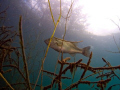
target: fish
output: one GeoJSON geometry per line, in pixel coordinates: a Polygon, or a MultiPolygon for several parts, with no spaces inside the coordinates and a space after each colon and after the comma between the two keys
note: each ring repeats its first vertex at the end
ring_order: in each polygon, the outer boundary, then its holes
{"type": "MultiPolygon", "coordinates": [[[[50,47],[56,51],[62,53],[68,53],[72,56],[74,56],[78,53],[79,53],[87,57],[89,57],[90,53],[90,48],[92,47],[89,46],[82,48],[77,47],[77,44],[81,42],[82,42],[84,41],[80,41],[74,42],[65,40],[55,37],[53,37],[50,44],[50,47]]],[[[50,39],[50,38],[45,40],[44,41],[48,46],[50,39]]]]}

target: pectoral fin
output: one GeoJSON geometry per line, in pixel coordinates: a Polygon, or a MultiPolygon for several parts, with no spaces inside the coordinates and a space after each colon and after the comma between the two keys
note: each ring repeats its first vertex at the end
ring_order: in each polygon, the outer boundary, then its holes
{"type": "Polygon", "coordinates": [[[57,46],[62,46],[62,43],[60,42],[56,42],[57,46]]]}

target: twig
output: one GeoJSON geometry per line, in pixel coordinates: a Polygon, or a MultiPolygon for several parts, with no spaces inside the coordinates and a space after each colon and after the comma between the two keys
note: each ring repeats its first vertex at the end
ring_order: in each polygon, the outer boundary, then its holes
{"type": "Polygon", "coordinates": [[[120,49],[118,45],[117,44],[116,40],[115,39],[113,35],[113,37],[114,41],[119,51],[120,54],[120,49]]]}
{"type": "Polygon", "coordinates": [[[6,50],[4,50],[6,49],[2,50],[2,57],[0,59],[1,59],[0,62],[0,73],[3,73],[2,67],[6,54],[6,50]]]}
{"type": "Polygon", "coordinates": [[[0,14],[5,13],[9,7],[9,5],[4,11],[0,12],[0,14]]]}
{"type": "Polygon", "coordinates": [[[81,76],[80,80],[82,80],[82,78],[83,78],[85,74],[88,69],[89,65],[91,61],[92,55],[92,51],[91,54],[90,54],[88,62],[86,68],[84,70],[83,74],[81,76]]]}
{"type": "Polygon", "coordinates": [[[23,78],[25,81],[26,79],[23,74],[20,70],[19,67],[18,67],[15,65],[10,64],[8,65],[3,65],[3,67],[11,67],[16,68],[23,78]]]}
{"type": "MultiPolygon", "coordinates": [[[[44,70],[42,70],[42,71],[55,76],[59,76],[57,74],[44,70]]],[[[63,79],[70,79],[72,78],[66,77],[60,77],[63,79]]]]}
{"type": "Polygon", "coordinates": [[[111,72],[108,72],[104,74],[98,76],[95,78],[104,77],[104,76],[108,77],[113,74],[112,70],[111,72]]]}
{"type": "Polygon", "coordinates": [[[77,87],[80,83],[84,84],[88,84],[88,85],[97,83],[98,84],[102,84],[106,85],[106,83],[107,83],[112,79],[105,79],[107,80],[102,80],[95,82],[86,81],[82,81],[80,80],[75,83],[70,85],[70,86],[65,89],[66,90],[70,90],[75,87],[77,87]]]}
{"type": "MultiPolygon", "coordinates": [[[[38,81],[41,71],[42,69],[43,71],[43,65],[47,56],[48,51],[50,46],[50,44],[52,40],[52,39],[54,36],[56,29],[61,17],[61,0],[60,1],[60,14],[56,23],[57,24],[55,24],[52,12],[50,4],[50,1],[48,0],[48,2],[51,14],[53,22],[55,27],[54,26],[54,30],[49,42],[45,55],[43,61],[42,59],[42,64],[40,68],[38,76],[35,84],[34,89],[35,90],[36,85],[38,81]]],[[[42,76],[41,75],[41,77],[42,77],[42,76]]]]}
{"type": "MultiPolygon", "coordinates": [[[[111,64],[103,58],[102,59],[110,68],[111,66],[111,64]]],[[[112,72],[120,81],[120,79],[116,74],[114,71],[114,68],[112,68],[112,72]]]]}
{"type": "Polygon", "coordinates": [[[0,71],[0,75],[1,77],[11,89],[14,90],[14,89],[4,77],[1,73],[0,71]]]}
{"type": "Polygon", "coordinates": [[[117,86],[119,85],[120,87],[120,84],[115,84],[111,86],[108,88],[108,90],[112,90],[112,87],[117,86]]]}
{"type": "Polygon", "coordinates": [[[118,28],[120,31],[120,26],[117,24],[111,19],[110,19],[118,28]]]}
{"type": "Polygon", "coordinates": [[[26,81],[28,85],[29,90],[33,90],[31,88],[29,77],[29,75],[28,68],[26,58],[24,47],[24,45],[22,33],[22,16],[20,16],[19,23],[19,29],[20,39],[20,43],[22,51],[23,56],[24,68],[26,75],[26,81]]]}
{"type": "Polygon", "coordinates": [[[116,66],[110,67],[100,67],[92,68],[95,70],[107,70],[116,69],[120,69],[120,65],[116,66]]]}

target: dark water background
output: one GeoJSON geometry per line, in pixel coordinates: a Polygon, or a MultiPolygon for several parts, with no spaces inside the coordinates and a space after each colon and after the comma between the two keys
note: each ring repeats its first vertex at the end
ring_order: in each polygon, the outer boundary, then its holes
{"type": "MultiPolygon", "coordinates": [[[[50,38],[52,34],[54,29],[54,25],[52,21],[48,5],[48,3],[43,0],[40,0],[39,6],[38,9],[40,10],[35,9],[35,7],[31,7],[30,2],[30,0],[0,0],[1,8],[0,6],[0,11],[4,10],[5,8],[9,6],[8,10],[7,11],[7,17],[3,25],[10,26],[14,26],[13,30],[17,31],[18,33],[18,27],[19,17],[21,14],[23,18],[22,21],[22,27],[24,39],[25,46],[26,48],[26,55],[29,56],[35,56],[37,57],[33,57],[29,60],[28,67],[31,68],[31,64],[33,66],[32,70],[34,71],[30,77],[31,82],[32,80],[35,81],[39,71],[39,68],[41,64],[41,60],[43,59],[47,46],[44,42],[44,40],[50,38]],[[30,51],[29,47],[33,48],[30,51]],[[43,4],[44,4],[46,8],[44,8],[43,4]],[[34,80],[33,80],[33,76],[34,76],[34,80]]],[[[95,67],[101,67],[105,65],[106,64],[102,61],[102,57],[103,57],[108,61],[110,62],[112,66],[115,66],[120,65],[119,61],[120,57],[120,53],[111,53],[106,51],[106,50],[110,51],[117,52],[118,50],[114,41],[113,36],[114,35],[115,38],[120,48],[120,42],[119,37],[120,33],[116,34],[105,36],[96,36],[89,33],[85,31],[83,26],[81,24],[77,24],[76,20],[78,20],[78,16],[76,19],[75,14],[78,12],[73,11],[73,13],[70,18],[68,22],[66,35],[65,36],[65,40],[74,41],[78,41],[83,40],[83,42],[78,44],[78,47],[82,48],[90,45],[91,47],[91,51],[93,52],[93,56],[91,61],[90,66],[95,67]]],[[[49,71],[54,72],[55,68],[55,67],[59,53],[50,48],[47,55],[44,65],[44,70],[48,70],[49,71]]],[[[62,38],[65,28],[65,19],[63,18],[62,17],[56,31],[55,36],[59,38],[62,38]]],[[[59,5],[58,1],[50,1],[52,2],[51,7],[52,5],[53,14],[55,18],[55,22],[56,21],[59,15],[59,5]],[[55,8],[57,7],[58,9],[55,8]]],[[[83,59],[82,63],[87,63],[88,59],[88,58],[80,54],[76,54],[75,58],[75,62],[82,58],[83,59]]],[[[75,82],[79,79],[81,74],[84,70],[78,68],[75,74],[73,82],[75,82]]],[[[52,79],[47,76],[43,76],[43,86],[49,85],[50,84],[52,79]]],[[[82,90],[89,90],[92,85],[85,85],[81,84],[77,87],[82,90]]],[[[120,82],[117,78],[113,78],[107,86],[108,87],[111,85],[115,84],[119,84],[120,82]]],[[[64,58],[67,57],[71,57],[71,60],[68,62],[74,62],[74,57],[72,57],[68,54],[64,54],[64,58]]],[[[73,80],[63,80],[63,82],[67,85],[71,84],[73,80]]],[[[68,11],[68,9],[62,9],[63,16],[65,16],[68,11]]],[[[86,80],[95,81],[99,81],[94,78],[95,77],[91,77],[86,80]]],[[[68,70],[65,76],[72,77],[71,73],[68,70]]],[[[60,72],[59,71],[59,65],[57,65],[56,73],[60,72]]],[[[87,72],[85,76],[86,76],[92,73],[91,72],[87,72]]],[[[8,78],[7,74],[6,77],[9,81],[12,79],[8,78]]],[[[15,46],[19,45],[15,43],[14,43],[12,44],[15,46]]],[[[117,74],[120,75],[119,70],[117,70],[117,74]]],[[[118,90],[119,87],[115,87],[117,88],[113,90],[118,90]]],[[[19,42],[17,38],[15,42],[19,42]]],[[[67,87],[63,85],[63,89],[67,87]]],[[[40,80],[39,79],[38,84],[40,84],[40,80]]],[[[14,79],[18,77],[16,75],[16,77],[14,79]]],[[[3,84],[5,83],[0,83],[3,84]]],[[[37,87],[36,90],[38,89],[37,87]]]]}

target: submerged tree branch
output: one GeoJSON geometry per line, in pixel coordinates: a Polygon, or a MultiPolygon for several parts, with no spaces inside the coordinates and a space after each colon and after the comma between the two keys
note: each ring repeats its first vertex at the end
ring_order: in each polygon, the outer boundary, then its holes
{"type": "Polygon", "coordinates": [[[0,71],[0,76],[6,83],[12,90],[14,90],[14,89],[4,77],[1,73],[0,71]]]}
{"type": "Polygon", "coordinates": [[[24,47],[24,45],[22,33],[22,16],[20,16],[19,23],[19,29],[20,39],[20,43],[22,50],[23,60],[24,64],[24,68],[26,75],[26,79],[29,89],[29,90],[33,90],[31,88],[29,77],[29,75],[28,68],[26,58],[24,47]]]}

